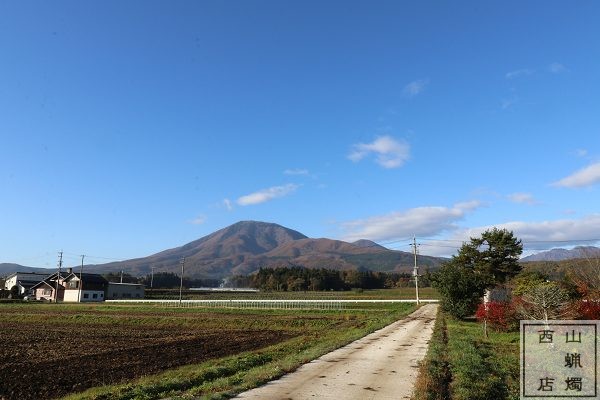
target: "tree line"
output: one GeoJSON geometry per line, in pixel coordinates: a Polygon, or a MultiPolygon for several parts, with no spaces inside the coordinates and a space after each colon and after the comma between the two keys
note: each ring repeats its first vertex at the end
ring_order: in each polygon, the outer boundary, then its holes
{"type": "MultiPolygon", "coordinates": [[[[234,287],[248,287],[268,291],[340,291],[354,289],[376,289],[400,287],[405,287],[411,285],[412,275],[407,273],[400,273],[378,272],[367,270],[334,270],[323,268],[313,269],[296,266],[292,267],[260,268],[256,273],[249,275],[238,275],[230,278],[228,284],[234,287]]],[[[424,279],[419,282],[424,286],[428,285],[428,281],[424,279]]]]}

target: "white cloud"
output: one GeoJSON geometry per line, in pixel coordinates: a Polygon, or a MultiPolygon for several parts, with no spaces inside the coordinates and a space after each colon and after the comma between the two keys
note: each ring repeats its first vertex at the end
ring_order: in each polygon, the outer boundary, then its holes
{"type": "Polygon", "coordinates": [[[553,73],[559,73],[564,72],[569,70],[564,66],[564,65],[557,62],[553,62],[555,63],[551,63],[548,67],[548,70],[553,73]]]}
{"type": "Polygon", "coordinates": [[[412,97],[417,95],[421,93],[429,83],[429,79],[419,79],[421,80],[416,80],[409,83],[405,86],[403,90],[403,94],[408,97],[412,97]]]}
{"type": "Polygon", "coordinates": [[[195,225],[200,225],[205,223],[207,219],[207,218],[205,215],[201,215],[199,216],[189,222],[195,225]]]}
{"type": "Polygon", "coordinates": [[[309,173],[310,172],[306,169],[294,168],[296,169],[287,169],[282,172],[286,175],[308,175],[309,173]]]}
{"type": "Polygon", "coordinates": [[[277,186],[261,190],[238,198],[237,203],[242,206],[253,205],[263,203],[272,200],[276,198],[283,197],[295,191],[299,186],[295,184],[285,184],[287,185],[277,186]]]}
{"type": "Polygon", "coordinates": [[[479,200],[457,204],[452,207],[435,206],[414,208],[407,210],[369,218],[342,223],[341,227],[345,231],[344,239],[350,241],[361,239],[367,239],[375,241],[381,241],[412,237],[413,235],[420,236],[432,236],[458,229],[456,222],[464,218],[466,214],[481,206],[479,200]]]}
{"type": "Polygon", "coordinates": [[[512,202],[516,203],[520,203],[532,205],[538,204],[538,203],[535,199],[532,194],[528,193],[515,193],[507,195],[507,198],[512,202]]]}
{"type": "Polygon", "coordinates": [[[388,169],[400,167],[410,158],[410,145],[404,141],[397,140],[389,136],[381,136],[371,143],[360,143],[353,145],[353,150],[347,157],[354,162],[358,162],[372,153],[376,154],[376,162],[381,166],[388,169]]]}
{"type": "Polygon", "coordinates": [[[227,198],[225,198],[222,202],[224,206],[225,206],[228,211],[231,211],[233,209],[233,205],[231,201],[227,198]]]}
{"type": "Polygon", "coordinates": [[[600,162],[597,162],[586,167],[552,184],[553,186],[574,188],[590,186],[600,182],[600,162]]]}
{"type": "Polygon", "coordinates": [[[600,233],[600,214],[592,214],[579,219],[566,219],[537,222],[526,222],[520,221],[508,222],[499,224],[468,229],[461,232],[456,232],[454,236],[455,239],[467,240],[471,237],[476,237],[486,230],[494,227],[503,228],[513,232],[516,237],[522,240],[526,248],[532,250],[541,250],[556,247],[565,247],[580,244],[584,241],[591,239],[599,239],[600,233]]]}
{"type": "Polygon", "coordinates": [[[534,73],[535,71],[531,69],[521,69],[517,70],[511,71],[505,74],[506,79],[513,79],[530,75],[534,73]]]}

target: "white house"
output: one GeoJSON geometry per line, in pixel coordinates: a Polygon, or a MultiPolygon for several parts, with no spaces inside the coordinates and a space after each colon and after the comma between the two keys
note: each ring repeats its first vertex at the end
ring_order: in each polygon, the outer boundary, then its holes
{"type": "Polygon", "coordinates": [[[29,291],[34,285],[48,277],[51,273],[36,273],[20,272],[16,272],[6,277],[4,287],[5,289],[10,290],[13,286],[17,286],[19,289],[19,294],[22,295],[28,294],[29,291]]]}
{"type": "Polygon", "coordinates": [[[105,294],[108,284],[105,278],[100,275],[88,273],[70,273],[64,280],[64,302],[101,302],[105,300],[105,294]]]}

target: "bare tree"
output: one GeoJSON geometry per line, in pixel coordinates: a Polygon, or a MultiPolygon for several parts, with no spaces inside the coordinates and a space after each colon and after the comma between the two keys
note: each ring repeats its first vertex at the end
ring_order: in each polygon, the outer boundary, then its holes
{"type": "Polygon", "coordinates": [[[584,298],[596,299],[600,299],[600,258],[589,249],[583,249],[584,255],[584,262],[580,263],[576,263],[574,262],[569,271],[569,275],[576,285],[578,290],[584,298]]]}
{"type": "Polygon", "coordinates": [[[541,320],[545,321],[559,319],[570,319],[575,316],[570,305],[568,293],[554,282],[544,282],[533,287],[521,297],[522,301],[517,305],[517,312],[526,319],[535,320],[541,320]]]}

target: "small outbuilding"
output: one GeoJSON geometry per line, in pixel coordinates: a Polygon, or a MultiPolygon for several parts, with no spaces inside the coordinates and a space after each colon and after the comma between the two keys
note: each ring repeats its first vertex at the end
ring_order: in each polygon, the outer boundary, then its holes
{"type": "Polygon", "coordinates": [[[107,300],[134,299],[144,299],[144,285],[140,284],[128,283],[117,283],[109,282],[107,290],[107,300]]]}

